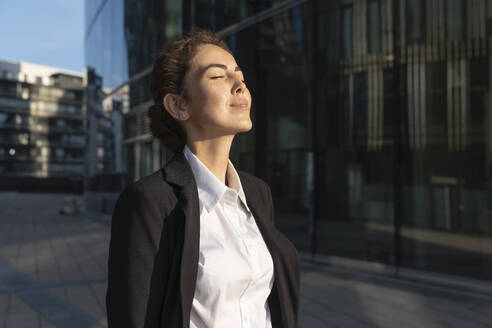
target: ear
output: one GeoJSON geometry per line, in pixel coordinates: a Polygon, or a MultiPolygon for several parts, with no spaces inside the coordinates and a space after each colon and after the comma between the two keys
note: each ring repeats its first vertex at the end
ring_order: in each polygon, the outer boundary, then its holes
{"type": "Polygon", "coordinates": [[[189,119],[190,115],[188,109],[184,100],[181,96],[174,94],[169,93],[164,96],[163,101],[163,106],[173,118],[180,121],[184,121],[189,119]]]}

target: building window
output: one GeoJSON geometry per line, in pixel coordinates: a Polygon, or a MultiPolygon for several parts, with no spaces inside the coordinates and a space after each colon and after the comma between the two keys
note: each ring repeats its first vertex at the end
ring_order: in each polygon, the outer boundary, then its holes
{"type": "Polygon", "coordinates": [[[153,155],[154,155],[153,151],[152,142],[147,142],[140,144],[142,145],[141,152],[141,161],[140,174],[141,176],[145,176],[150,174],[154,171],[153,164],[153,155]]]}
{"type": "Polygon", "coordinates": [[[486,28],[487,36],[492,36],[492,0],[487,0],[486,6],[487,4],[486,22],[486,28]]]}
{"type": "Polygon", "coordinates": [[[56,158],[60,159],[64,157],[64,150],[62,149],[57,148],[56,150],[55,148],[55,154],[56,158]]]}
{"type": "Polygon", "coordinates": [[[487,122],[488,111],[489,77],[489,58],[472,58],[469,62],[470,105],[466,110],[467,119],[465,123],[468,134],[467,146],[469,150],[479,156],[482,154],[488,143],[491,143],[487,139],[489,124],[487,122]]]}
{"type": "Polygon", "coordinates": [[[24,99],[28,99],[29,97],[29,89],[27,88],[23,88],[21,92],[21,98],[24,99]]]}
{"type": "Polygon", "coordinates": [[[342,15],[341,19],[342,29],[342,50],[344,58],[348,58],[353,57],[353,5],[347,5],[342,7],[342,15]]]}
{"type": "Polygon", "coordinates": [[[447,39],[452,40],[462,40],[464,36],[464,5],[462,0],[447,0],[446,15],[447,21],[446,25],[447,33],[447,39]]]}
{"type": "Polygon", "coordinates": [[[369,99],[368,88],[368,76],[367,72],[362,72],[354,75],[354,121],[353,125],[354,137],[354,144],[362,150],[366,148],[368,135],[368,103],[369,99]]]}
{"type": "Polygon", "coordinates": [[[443,150],[447,149],[448,136],[447,125],[447,108],[446,104],[447,88],[447,67],[445,61],[434,61],[426,64],[426,102],[427,100],[426,119],[427,123],[426,126],[427,142],[429,149],[438,150],[443,150]]]}
{"type": "Polygon", "coordinates": [[[42,147],[41,150],[41,155],[44,159],[45,158],[49,157],[49,148],[47,147],[42,147]]]}
{"type": "Polygon", "coordinates": [[[18,142],[23,145],[27,145],[29,142],[29,134],[27,133],[23,133],[18,135],[18,142]]]}
{"type": "Polygon", "coordinates": [[[369,0],[367,6],[367,27],[368,53],[377,53],[381,51],[381,35],[380,20],[381,22],[380,15],[380,0],[369,0]]]}
{"type": "Polygon", "coordinates": [[[425,10],[424,12],[425,5],[424,0],[413,0],[409,1],[406,1],[406,34],[407,44],[412,45],[410,44],[420,43],[425,40],[425,10]]]}

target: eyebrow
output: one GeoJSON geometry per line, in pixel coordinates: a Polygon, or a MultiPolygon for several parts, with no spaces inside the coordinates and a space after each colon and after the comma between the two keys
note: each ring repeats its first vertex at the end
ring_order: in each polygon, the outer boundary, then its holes
{"type": "MultiPolygon", "coordinates": [[[[223,64],[213,63],[215,64],[210,64],[205,67],[202,71],[204,72],[210,68],[215,67],[220,68],[226,70],[229,68],[225,65],[223,64]]],[[[234,70],[234,72],[240,71],[242,72],[241,68],[238,66],[236,66],[234,70]]]]}

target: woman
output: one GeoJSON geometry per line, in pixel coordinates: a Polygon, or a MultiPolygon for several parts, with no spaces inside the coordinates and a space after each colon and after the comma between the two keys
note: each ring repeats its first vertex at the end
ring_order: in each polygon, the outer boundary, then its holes
{"type": "Polygon", "coordinates": [[[269,186],[261,180],[247,173],[236,170],[229,159],[229,152],[235,134],[251,130],[252,125],[250,117],[251,95],[245,84],[243,75],[225,43],[210,32],[201,30],[171,43],[156,59],[151,79],[151,92],[155,103],[149,110],[151,129],[175,155],[161,170],[136,182],[125,189],[119,197],[113,214],[109,255],[108,288],[106,298],[109,327],[228,327],[296,327],[299,302],[299,257],[293,245],[275,229],[272,199],[269,186]]]}

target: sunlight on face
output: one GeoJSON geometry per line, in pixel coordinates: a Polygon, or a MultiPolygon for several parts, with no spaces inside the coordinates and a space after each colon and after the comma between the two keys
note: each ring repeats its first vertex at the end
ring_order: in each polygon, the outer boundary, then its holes
{"type": "Polygon", "coordinates": [[[191,61],[189,70],[185,79],[187,94],[186,101],[191,118],[186,123],[190,128],[204,136],[233,135],[240,132],[248,131],[253,127],[250,117],[251,95],[244,82],[244,77],[233,56],[225,50],[215,45],[208,44],[199,46],[197,53],[191,61]]]}

